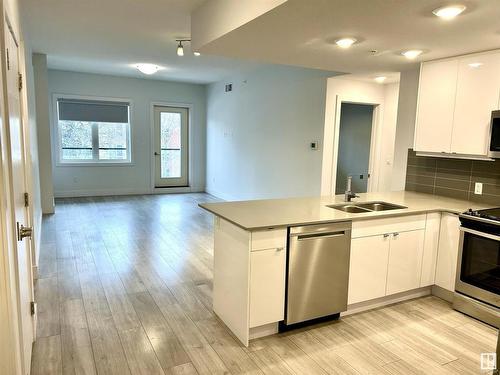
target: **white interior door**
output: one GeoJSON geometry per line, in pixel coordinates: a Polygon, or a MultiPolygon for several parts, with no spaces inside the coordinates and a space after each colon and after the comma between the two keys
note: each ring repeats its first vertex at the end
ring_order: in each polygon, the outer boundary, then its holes
{"type": "Polygon", "coordinates": [[[19,79],[18,45],[13,35],[7,31],[6,38],[8,107],[11,164],[14,220],[18,228],[16,259],[17,265],[17,277],[18,305],[21,343],[22,347],[22,360],[24,368],[23,373],[29,373],[30,369],[32,345],[34,338],[34,321],[31,312],[31,303],[33,299],[33,285],[31,248],[27,242],[29,238],[24,239],[19,236],[21,226],[27,226],[29,222],[29,215],[25,204],[24,195],[26,191],[26,175],[24,145],[24,134],[21,120],[19,79]]]}
{"type": "Polygon", "coordinates": [[[154,144],[155,166],[155,187],[177,187],[189,185],[188,176],[188,120],[189,112],[188,108],[158,106],[154,106],[154,144]]]}

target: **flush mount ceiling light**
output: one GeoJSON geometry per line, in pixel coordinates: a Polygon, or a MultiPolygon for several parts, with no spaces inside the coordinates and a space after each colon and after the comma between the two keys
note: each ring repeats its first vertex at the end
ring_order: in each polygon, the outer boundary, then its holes
{"type": "Polygon", "coordinates": [[[475,62],[473,63],[469,63],[468,66],[472,68],[478,68],[484,64],[479,62],[475,62]]]}
{"type": "Polygon", "coordinates": [[[144,63],[138,63],[140,64],[136,64],[135,67],[137,69],[142,73],[147,75],[151,75],[164,68],[154,64],[144,63]]]}
{"type": "Polygon", "coordinates": [[[199,52],[193,52],[194,56],[199,56],[202,54],[199,52]]]}
{"type": "Polygon", "coordinates": [[[406,57],[406,58],[411,60],[416,58],[417,57],[424,52],[421,50],[406,50],[408,51],[403,51],[401,54],[406,57]]]}
{"type": "Polygon", "coordinates": [[[432,13],[437,16],[445,20],[450,20],[454,18],[463,12],[466,8],[466,6],[462,5],[453,5],[449,6],[446,6],[435,9],[432,13]]]}
{"type": "Polygon", "coordinates": [[[384,81],[388,78],[384,76],[377,76],[379,77],[375,77],[374,80],[378,83],[384,83],[384,81]]]}
{"type": "Polygon", "coordinates": [[[342,38],[335,41],[335,43],[340,47],[346,49],[350,47],[354,44],[355,44],[357,40],[354,38],[342,38]]]}

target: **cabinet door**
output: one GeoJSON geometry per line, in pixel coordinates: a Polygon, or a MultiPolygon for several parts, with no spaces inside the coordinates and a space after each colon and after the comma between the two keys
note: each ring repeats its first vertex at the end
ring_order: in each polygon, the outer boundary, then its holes
{"type": "Polygon", "coordinates": [[[451,152],[461,154],[487,155],[490,129],[491,112],[498,109],[500,90],[500,53],[491,53],[482,55],[467,57],[459,60],[457,88],[451,152]]]}
{"type": "Polygon", "coordinates": [[[270,249],[258,251],[253,251],[250,256],[251,260],[250,269],[250,327],[255,327],[283,320],[284,316],[285,290],[285,274],[286,252],[282,247],[277,249],[270,249]]]}
{"type": "Polygon", "coordinates": [[[386,294],[388,295],[415,289],[420,287],[420,282],[422,262],[422,257],[424,245],[425,230],[412,231],[392,234],[390,244],[386,294]]]}
{"type": "Polygon", "coordinates": [[[441,222],[438,253],[435,280],[435,284],[443,288],[453,292],[455,289],[455,282],[458,258],[459,244],[459,238],[460,234],[459,227],[460,223],[457,215],[443,213],[441,222]]]}
{"type": "Polygon", "coordinates": [[[428,152],[450,152],[455,101],[458,65],[458,60],[448,60],[444,61],[427,63],[422,64],[420,78],[418,96],[418,103],[415,136],[415,151],[428,152]]]}
{"type": "Polygon", "coordinates": [[[356,238],[351,241],[351,249],[349,275],[348,304],[365,301],[385,296],[389,247],[389,236],[378,235],[368,237],[356,238]]]}

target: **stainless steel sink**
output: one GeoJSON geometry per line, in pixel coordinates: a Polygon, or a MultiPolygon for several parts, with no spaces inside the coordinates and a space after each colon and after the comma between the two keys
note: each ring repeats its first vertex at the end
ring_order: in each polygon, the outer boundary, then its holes
{"type": "Polygon", "coordinates": [[[407,207],[390,203],[379,201],[374,202],[368,202],[351,204],[335,205],[330,205],[326,207],[328,207],[343,211],[349,213],[366,213],[376,211],[382,211],[407,208],[407,207]]]}
{"type": "Polygon", "coordinates": [[[356,205],[346,204],[348,205],[329,205],[328,207],[343,211],[349,213],[366,213],[371,212],[371,210],[360,207],[356,205]]]}
{"type": "Polygon", "coordinates": [[[407,208],[407,207],[390,203],[378,201],[376,202],[356,203],[356,206],[359,207],[373,211],[383,211],[397,209],[403,209],[407,208]]]}

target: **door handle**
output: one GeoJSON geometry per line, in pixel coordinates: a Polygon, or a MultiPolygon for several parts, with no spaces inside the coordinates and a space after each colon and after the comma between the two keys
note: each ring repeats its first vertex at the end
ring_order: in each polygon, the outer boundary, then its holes
{"type": "Polygon", "coordinates": [[[396,232],[394,233],[393,234],[394,239],[395,238],[399,236],[399,234],[400,233],[396,232]]]}
{"type": "Polygon", "coordinates": [[[32,227],[26,227],[21,224],[17,223],[17,231],[18,241],[22,241],[23,239],[27,237],[31,238],[32,237],[33,229],[32,227]]]}
{"type": "Polygon", "coordinates": [[[154,152],[154,153],[155,156],[159,156],[161,154],[157,152],[154,152]]]}

